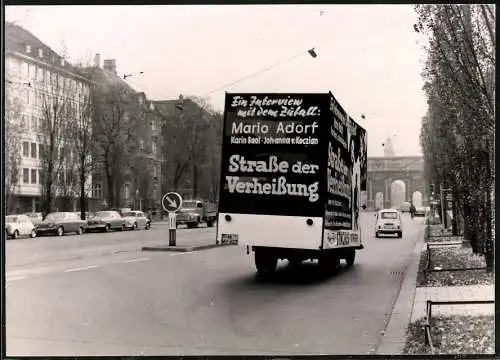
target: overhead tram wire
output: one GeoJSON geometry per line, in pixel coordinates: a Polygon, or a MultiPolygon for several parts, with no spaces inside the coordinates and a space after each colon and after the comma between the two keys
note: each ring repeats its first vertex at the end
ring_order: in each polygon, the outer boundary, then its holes
{"type": "Polygon", "coordinates": [[[299,57],[308,53],[311,57],[316,58],[317,54],[314,47],[306,51],[302,51],[292,56],[267,67],[257,71],[251,74],[232,82],[216,88],[200,96],[203,97],[210,95],[215,92],[239,83],[249,79],[255,76],[270,70],[278,66],[293,60],[299,57]]]}
{"type": "MultiPolygon", "coordinates": [[[[293,60],[299,57],[307,54],[311,56],[312,58],[316,58],[318,55],[314,47],[307,50],[303,50],[296,54],[273,64],[248,75],[231,82],[225,84],[207,92],[202,94],[200,97],[203,98],[216,92],[236,84],[240,83],[270,70],[293,60]]],[[[144,89],[144,86],[141,86],[136,83],[129,80],[130,75],[124,76],[124,80],[134,86],[144,89]]],[[[155,91],[147,91],[154,95],[162,95],[155,91]]],[[[169,96],[159,96],[160,99],[169,98],[169,96]]]]}

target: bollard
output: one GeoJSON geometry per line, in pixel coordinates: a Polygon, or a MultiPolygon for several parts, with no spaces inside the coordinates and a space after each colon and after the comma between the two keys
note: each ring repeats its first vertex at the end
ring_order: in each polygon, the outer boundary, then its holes
{"type": "Polygon", "coordinates": [[[174,212],[170,212],[169,215],[169,246],[176,246],[176,213],[174,212]]]}

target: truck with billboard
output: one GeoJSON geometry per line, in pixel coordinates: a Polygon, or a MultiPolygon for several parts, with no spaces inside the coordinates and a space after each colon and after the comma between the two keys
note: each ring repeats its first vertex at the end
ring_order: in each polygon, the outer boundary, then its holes
{"type": "Polygon", "coordinates": [[[343,258],[349,267],[354,264],[356,251],[363,248],[359,223],[361,191],[366,191],[367,174],[366,131],[345,112],[330,91],[329,93],[226,93],[225,102],[222,148],[221,177],[217,226],[217,243],[242,245],[255,253],[255,264],[259,274],[270,274],[276,271],[279,259],[288,260],[292,266],[309,259],[318,260],[319,265],[327,269],[336,269],[343,258]]]}

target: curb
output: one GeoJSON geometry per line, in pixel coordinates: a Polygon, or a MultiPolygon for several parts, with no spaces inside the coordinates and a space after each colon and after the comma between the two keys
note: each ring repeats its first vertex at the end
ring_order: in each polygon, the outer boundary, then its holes
{"type": "Polygon", "coordinates": [[[406,269],[403,281],[391,313],[389,321],[386,327],[382,338],[376,350],[375,354],[380,355],[402,355],[406,341],[406,334],[411,318],[416,290],[419,263],[422,246],[424,242],[423,232],[417,240],[413,251],[410,257],[410,261],[406,269]]]}
{"type": "Polygon", "coordinates": [[[142,247],[141,250],[144,251],[153,251],[176,252],[190,252],[210,249],[214,248],[230,246],[228,245],[214,244],[208,244],[210,245],[205,245],[183,246],[170,246],[166,245],[164,246],[142,247]]]}

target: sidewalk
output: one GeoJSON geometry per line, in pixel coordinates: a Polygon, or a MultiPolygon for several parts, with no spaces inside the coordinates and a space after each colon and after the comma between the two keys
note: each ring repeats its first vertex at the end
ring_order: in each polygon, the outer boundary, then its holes
{"type": "MultiPolygon", "coordinates": [[[[418,239],[405,273],[401,289],[394,306],[382,339],[377,349],[377,354],[392,355],[402,354],[406,342],[407,330],[410,323],[426,316],[426,301],[448,301],[495,300],[494,285],[447,286],[433,287],[417,287],[417,278],[421,253],[426,247],[424,236],[424,230],[422,236],[418,239]]],[[[478,304],[474,305],[439,305],[433,306],[433,314],[446,315],[494,315],[495,309],[495,304],[478,304]]],[[[448,235],[444,231],[443,235],[448,235]]],[[[461,246],[457,242],[456,246],[461,246]]]]}
{"type": "MultiPolygon", "coordinates": [[[[411,322],[426,316],[426,300],[439,301],[461,301],[484,300],[495,300],[494,285],[470,285],[468,286],[425,287],[417,287],[412,311],[411,322]]],[[[495,304],[476,304],[474,305],[445,305],[441,306],[437,305],[433,306],[433,314],[444,315],[472,315],[476,316],[483,315],[494,315],[495,308],[495,304]]]]}

